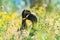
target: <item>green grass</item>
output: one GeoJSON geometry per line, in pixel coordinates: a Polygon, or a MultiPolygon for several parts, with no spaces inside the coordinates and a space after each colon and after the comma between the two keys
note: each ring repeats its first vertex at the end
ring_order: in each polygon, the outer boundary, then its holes
{"type": "MultiPolygon", "coordinates": [[[[45,8],[43,10],[45,11],[43,11],[41,12],[42,9],[40,11],[39,10],[34,11],[35,9],[33,10],[33,12],[35,12],[37,17],[37,16],[38,22],[34,25],[34,27],[33,27],[34,30],[33,30],[30,27],[32,24],[28,22],[28,26],[27,29],[22,31],[22,34],[20,33],[20,31],[17,32],[17,29],[21,27],[21,20],[20,19],[21,19],[21,15],[16,15],[10,12],[9,12],[10,13],[4,14],[4,11],[3,14],[0,15],[0,40],[19,40],[20,39],[20,40],[60,40],[60,15],[59,12],[56,11],[53,11],[53,12],[48,12],[45,10],[45,8]],[[33,36],[29,35],[29,33],[35,34],[33,36]],[[12,19],[10,19],[11,17],[10,15],[14,16],[12,19]],[[8,15],[8,17],[6,17],[6,19],[3,16],[5,16],[8,15]],[[20,20],[20,21],[17,21],[17,22],[15,20],[17,20],[17,19],[20,20]],[[7,19],[9,18],[10,20],[7,19]],[[37,13],[36,11],[38,11],[37,13]],[[1,15],[3,15],[1,16],[1,15]],[[34,31],[34,30],[36,30],[34,31]],[[9,16],[10,16],[10,17],[9,16]],[[16,16],[16,17],[15,17],[16,16]]],[[[32,10],[31,10],[32,11],[32,10]]]]}

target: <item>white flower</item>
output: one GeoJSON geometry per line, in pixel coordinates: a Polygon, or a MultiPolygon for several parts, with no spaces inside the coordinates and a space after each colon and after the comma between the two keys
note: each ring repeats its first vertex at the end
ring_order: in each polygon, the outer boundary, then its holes
{"type": "Polygon", "coordinates": [[[22,33],[22,35],[27,37],[29,34],[29,32],[25,30],[23,30],[22,33]]]}
{"type": "Polygon", "coordinates": [[[60,9],[60,5],[57,5],[57,8],[60,9]]]}
{"type": "Polygon", "coordinates": [[[47,4],[44,3],[43,6],[46,7],[47,7],[47,4]]]}
{"type": "Polygon", "coordinates": [[[55,34],[58,34],[60,32],[57,30],[55,30],[55,34]]]}

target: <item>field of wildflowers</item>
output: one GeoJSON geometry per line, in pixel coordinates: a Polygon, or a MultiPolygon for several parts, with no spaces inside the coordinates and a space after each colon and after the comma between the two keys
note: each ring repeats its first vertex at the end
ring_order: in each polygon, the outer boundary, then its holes
{"type": "Polygon", "coordinates": [[[34,26],[34,29],[38,30],[32,33],[36,34],[35,35],[31,37],[29,34],[29,33],[33,31],[31,29],[32,25],[31,21],[27,20],[26,23],[27,21],[27,27],[28,25],[27,30],[23,30],[22,35],[19,30],[19,32],[16,31],[21,27],[22,20],[21,16],[22,17],[20,13],[14,12],[8,11],[10,12],[1,11],[0,14],[0,40],[60,40],[60,16],[59,12],[55,10],[56,11],[49,12],[45,10],[47,9],[43,6],[38,6],[40,7],[34,6],[36,7],[30,8],[30,11],[35,13],[37,17],[38,20],[37,25],[34,26]]]}

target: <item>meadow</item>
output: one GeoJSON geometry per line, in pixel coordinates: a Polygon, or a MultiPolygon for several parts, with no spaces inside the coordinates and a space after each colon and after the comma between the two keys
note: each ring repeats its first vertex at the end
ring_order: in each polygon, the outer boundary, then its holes
{"type": "Polygon", "coordinates": [[[9,12],[1,11],[0,14],[0,40],[60,40],[60,16],[59,12],[55,10],[50,12],[46,10],[47,9],[43,6],[38,6],[40,7],[35,6],[35,7],[29,9],[30,11],[35,13],[37,17],[38,20],[37,25],[36,24],[33,28],[37,30],[38,31],[32,32],[34,30],[31,30],[32,25],[31,21],[27,20],[26,23],[27,21],[27,27],[28,25],[27,30],[24,30],[21,36],[20,31],[18,33],[17,30],[21,27],[22,23],[22,19],[21,12],[17,12],[7,11],[9,12]],[[35,35],[31,37],[32,36],[29,36],[30,31],[31,32],[35,34],[35,35]]]}

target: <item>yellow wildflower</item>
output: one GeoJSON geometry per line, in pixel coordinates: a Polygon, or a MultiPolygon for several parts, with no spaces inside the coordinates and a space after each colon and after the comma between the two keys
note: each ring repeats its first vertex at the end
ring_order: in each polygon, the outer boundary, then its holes
{"type": "Polygon", "coordinates": [[[50,18],[50,24],[53,25],[54,21],[54,19],[52,18],[50,18]]]}
{"type": "Polygon", "coordinates": [[[2,36],[1,38],[0,36],[0,40],[3,40],[2,36]]]}
{"type": "Polygon", "coordinates": [[[7,13],[5,12],[0,12],[0,15],[5,15],[7,13]]]}
{"type": "Polygon", "coordinates": [[[36,10],[36,13],[39,15],[44,15],[46,11],[44,7],[43,8],[42,6],[37,9],[39,10],[36,10]]]}
{"type": "Polygon", "coordinates": [[[0,19],[0,24],[4,24],[4,20],[2,19],[0,19]]]}
{"type": "Polygon", "coordinates": [[[11,17],[13,19],[15,19],[17,16],[16,12],[15,14],[14,12],[11,17]]]}
{"type": "Polygon", "coordinates": [[[12,18],[8,15],[4,15],[3,17],[2,15],[2,18],[7,20],[10,21],[11,19],[12,18]]]}
{"type": "Polygon", "coordinates": [[[39,10],[40,14],[44,14],[46,11],[44,7],[39,7],[39,10]]]}

